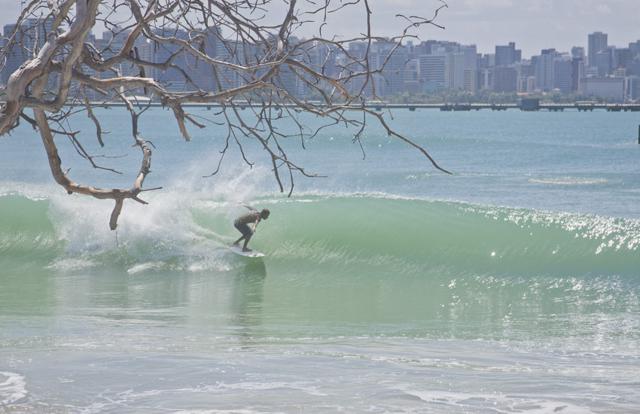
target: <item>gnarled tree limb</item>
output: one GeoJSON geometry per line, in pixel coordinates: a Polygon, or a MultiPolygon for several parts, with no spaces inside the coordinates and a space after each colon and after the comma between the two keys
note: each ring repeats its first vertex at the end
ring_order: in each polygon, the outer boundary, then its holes
{"type": "Polygon", "coordinates": [[[28,59],[10,77],[4,91],[5,102],[0,111],[0,136],[11,131],[22,117],[37,127],[46,152],[52,176],[69,194],[75,193],[116,202],[108,223],[115,230],[126,199],[146,204],[140,197],[145,180],[151,169],[152,146],[139,131],[139,118],[153,101],[171,109],[181,135],[188,142],[190,124],[203,129],[203,120],[188,113],[186,105],[196,103],[222,105],[218,116],[224,120],[227,131],[213,175],[219,171],[226,153],[235,144],[239,149],[243,160],[249,167],[255,163],[247,158],[245,147],[251,141],[264,151],[280,191],[292,194],[295,176],[318,177],[289,157],[284,142],[293,138],[302,146],[325,128],[340,124],[354,128],[353,139],[365,153],[362,143],[368,119],[376,121],[390,136],[418,150],[436,168],[447,173],[421,145],[393,130],[383,115],[370,110],[366,104],[368,99],[378,99],[376,81],[383,77],[390,60],[406,39],[414,38],[414,30],[424,25],[440,27],[435,20],[445,3],[429,18],[398,14],[398,20],[405,23],[396,37],[385,39],[375,36],[371,21],[373,10],[370,0],[331,1],[293,0],[56,0],[31,0],[19,17],[15,31],[9,37],[0,53],[0,60],[15,48],[27,48],[21,41],[23,32],[46,32],[46,38],[39,38],[28,59]],[[93,123],[99,146],[105,147],[99,112],[92,110],[98,104],[90,99],[120,100],[130,115],[133,146],[141,152],[140,168],[130,188],[101,188],[74,182],[63,168],[54,136],[61,134],[70,138],[78,153],[96,168],[117,171],[96,164],[80,140],[80,132],[62,126],[73,113],[63,109],[65,105],[77,102],[93,123]],[[362,34],[348,39],[323,35],[332,16],[349,8],[362,12],[362,34]],[[312,130],[297,118],[298,111],[313,114],[327,121],[312,130]],[[370,59],[375,41],[392,45],[376,65],[370,59]],[[317,34],[305,40],[295,37],[300,27],[317,26],[317,34]],[[104,25],[108,34],[99,41],[91,42],[90,31],[104,25]],[[139,110],[140,102],[134,103],[133,95],[143,95],[150,99],[145,109],[139,110]],[[294,133],[278,125],[283,119],[296,127],[294,133]],[[313,100],[306,99],[297,92],[297,87],[306,89],[313,100]],[[33,109],[33,119],[25,113],[26,109],[33,109]],[[175,82],[184,86],[183,90],[176,89],[175,82]]]}

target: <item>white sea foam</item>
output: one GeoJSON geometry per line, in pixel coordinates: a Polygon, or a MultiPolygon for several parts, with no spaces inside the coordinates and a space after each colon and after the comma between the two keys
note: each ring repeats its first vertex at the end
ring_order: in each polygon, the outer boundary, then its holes
{"type": "Polygon", "coordinates": [[[219,388],[236,390],[259,391],[269,390],[288,389],[298,390],[310,395],[317,396],[327,396],[327,394],[320,392],[317,388],[301,382],[290,383],[284,382],[242,382],[238,383],[232,383],[228,384],[224,383],[219,384],[219,388]]]}
{"type": "MultiPolygon", "coordinates": [[[[96,413],[106,411],[111,407],[136,406],[138,400],[160,397],[173,398],[177,395],[192,394],[212,394],[232,391],[258,391],[281,390],[285,389],[301,391],[308,395],[324,397],[328,395],[319,391],[308,382],[239,382],[237,383],[219,383],[186,388],[153,389],[141,391],[127,390],[112,396],[102,396],[105,401],[96,401],[82,410],[83,413],[96,413]]],[[[237,409],[183,409],[171,412],[186,414],[256,414],[265,413],[276,414],[285,412],[271,410],[261,411],[249,408],[239,408],[237,409]]]]}
{"type": "Polygon", "coordinates": [[[232,266],[227,263],[223,260],[219,260],[207,258],[207,259],[196,260],[189,264],[186,268],[187,271],[192,272],[200,272],[210,270],[224,271],[228,271],[232,269],[232,266]]]}
{"type": "Polygon", "coordinates": [[[8,372],[0,372],[0,406],[14,404],[19,402],[25,398],[28,394],[26,387],[26,381],[24,377],[16,373],[8,372]]]}
{"type": "Polygon", "coordinates": [[[80,258],[63,258],[58,260],[57,260],[46,267],[49,269],[64,271],[73,271],[85,269],[93,267],[97,264],[91,260],[80,258]]]}
{"type": "MultiPolygon", "coordinates": [[[[185,410],[177,411],[173,414],[260,414],[266,412],[252,410],[248,409],[228,409],[230,410],[222,409],[211,409],[209,410],[185,410]]],[[[284,413],[279,411],[268,411],[269,414],[279,414],[284,413]]]]}
{"type": "MultiPolygon", "coordinates": [[[[134,274],[159,267],[165,256],[181,257],[202,255],[207,256],[211,249],[226,243],[224,232],[202,226],[193,219],[193,208],[201,209],[219,218],[218,221],[228,222],[244,202],[250,202],[266,172],[255,170],[239,172],[213,181],[203,179],[197,171],[188,171],[161,191],[145,193],[143,198],[151,204],[143,205],[128,200],[119,219],[117,233],[108,229],[108,221],[114,204],[88,197],[53,194],[50,198],[49,214],[54,225],[57,238],[64,240],[67,253],[75,259],[53,263],[53,267],[82,267],[85,263],[74,257],[98,254],[119,249],[136,258],[146,259],[152,258],[129,268],[129,273],[134,274]]],[[[230,224],[224,230],[233,229],[230,224]]],[[[199,268],[204,265],[200,263],[195,267],[199,268]]],[[[215,264],[207,263],[209,267],[215,264]]]]}
{"type": "Polygon", "coordinates": [[[301,198],[306,202],[318,201],[310,198],[302,198],[305,197],[314,197],[321,200],[326,199],[354,198],[363,199],[369,198],[372,199],[393,200],[410,201],[423,201],[428,202],[449,201],[426,197],[410,196],[390,193],[379,191],[354,192],[344,191],[331,192],[319,190],[310,190],[306,191],[300,191],[295,193],[295,197],[292,199],[286,199],[274,200],[274,202],[283,201],[299,202],[301,198]]]}
{"type": "Polygon", "coordinates": [[[543,178],[529,179],[528,182],[530,183],[550,185],[567,186],[573,186],[596,185],[607,184],[609,181],[603,178],[589,178],[567,177],[555,177],[551,178],[543,178]]]}
{"type": "Polygon", "coordinates": [[[156,270],[160,269],[164,267],[164,263],[162,262],[144,262],[146,263],[141,263],[134,266],[128,269],[127,272],[128,274],[132,275],[152,270],[156,270]]]}
{"type": "Polygon", "coordinates": [[[56,187],[46,184],[37,184],[8,181],[3,181],[0,190],[0,197],[18,195],[34,201],[39,201],[48,199],[50,195],[56,187]]]}
{"type": "Polygon", "coordinates": [[[480,412],[489,407],[492,412],[503,413],[510,413],[514,412],[534,414],[552,413],[575,414],[585,414],[593,412],[588,408],[575,405],[574,404],[555,400],[549,400],[539,397],[535,397],[529,398],[521,396],[515,397],[499,393],[488,394],[482,393],[471,394],[473,393],[438,391],[432,390],[428,391],[424,391],[412,389],[404,389],[403,392],[419,399],[425,403],[448,407],[452,409],[461,409],[472,412],[480,412]]]}

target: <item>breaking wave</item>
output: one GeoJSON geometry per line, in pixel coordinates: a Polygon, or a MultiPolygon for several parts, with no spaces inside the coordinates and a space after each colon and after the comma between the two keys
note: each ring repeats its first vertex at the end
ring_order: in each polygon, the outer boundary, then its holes
{"type": "MultiPolygon", "coordinates": [[[[254,201],[257,207],[270,207],[272,217],[258,229],[253,245],[268,254],[268,259],[297,266],[301,260],[313,263],[332,263],[346,266],[371,265],[390,266],[400,272],[410,272],[427,267],[443,267],[462,272],[525,275],[638,275],[640,267],[640,221],[593,215],[474,205],[464,203],[404,198],[380,194],[303,194],[291,199],[264,197],[254,201]]],[[[0,196],[0,258],[14,266],[35,265],[61,271],[70,271],[107,264],[122,266],[132,275],[152,270],[227,270],[234,259],[224,247],[237,236],[231,223],[234,216],[243,210],[239,200],[246,195],[230,193],[212,197],[209,192],[191,192],[183,193],[162,192],[150,197],[150,206],[126,205],[117,234],[106,227],[111,204],[83,197],[54,196],[46,199],[14,193],[0,196]]]]}

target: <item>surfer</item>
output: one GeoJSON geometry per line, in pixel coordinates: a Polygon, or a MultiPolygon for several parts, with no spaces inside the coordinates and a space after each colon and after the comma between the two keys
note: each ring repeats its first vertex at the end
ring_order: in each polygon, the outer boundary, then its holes
{"type": "Polygon", "coordinates": [[[249,206],[244,206],[251,211],[239,217],[234,221],[235,228],[243,235],[232,244],[236,247],[244,238],[243,252],[248,252],[252,250],[247,248],[247,245],[254,233],[259,222],[268,219],[270,212],[268,209],[263,209],[259,211],[249,206]],[[253,229],[250,228],[249,224],[253,224],[253,229]]]}

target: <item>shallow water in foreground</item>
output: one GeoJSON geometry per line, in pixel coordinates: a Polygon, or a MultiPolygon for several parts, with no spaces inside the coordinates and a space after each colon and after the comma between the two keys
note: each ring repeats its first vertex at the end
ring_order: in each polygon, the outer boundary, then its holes
{"type": "MultiPolygon", "coordinates": [[[[434,139],[425,141],[443,163],[458,172],[454,178],[433,174],[422,161],[373,130],[367,161],[360,161],[335,131],[310,144],[314,151],[295,153],[313,167],[332,169],[332,178],[302,183],[292,199],[272,195],[268,171],[259,166],[249,173],[231,167],[231,173],[208,182],[199,179],[212,160],[197,158],[158,129],[156,164],[149,185],[165,185],[163,192],[148,193],[149,206],[126,206],[117,236],[105,228],[110,205],[80,197],[69,197],[49,183],[45,168],[26,169],[43,156],[20,147],[33,138],[27,129],[0,143],[0,270],[0,412],[103,413],[176,412],[197,413],[383,412],[432,413],[625,413],[640,410],[640,186],[639,151],[623,133],[637,121],[626,114],[453,114],[426,112],[419,115],[399,112],[397,122],[413,134],[429,123],[434,139]],[[260,226],[252,247],[266,253],[265,259],[249,260],[230,253],[224,246],[236,236],[230,223],[241,200],[272,209],[272,217],[260,226]],[[540,133],[539,124],[556,128],[553,136],[540,133]]],[[[197,152],[218,148],[194,137],[197,152]]],[[[84,171],[82,164],[72,164],[72,171],[84,171]]],[[[163,111],[149,114],[161,120],[163,111]]]]}

